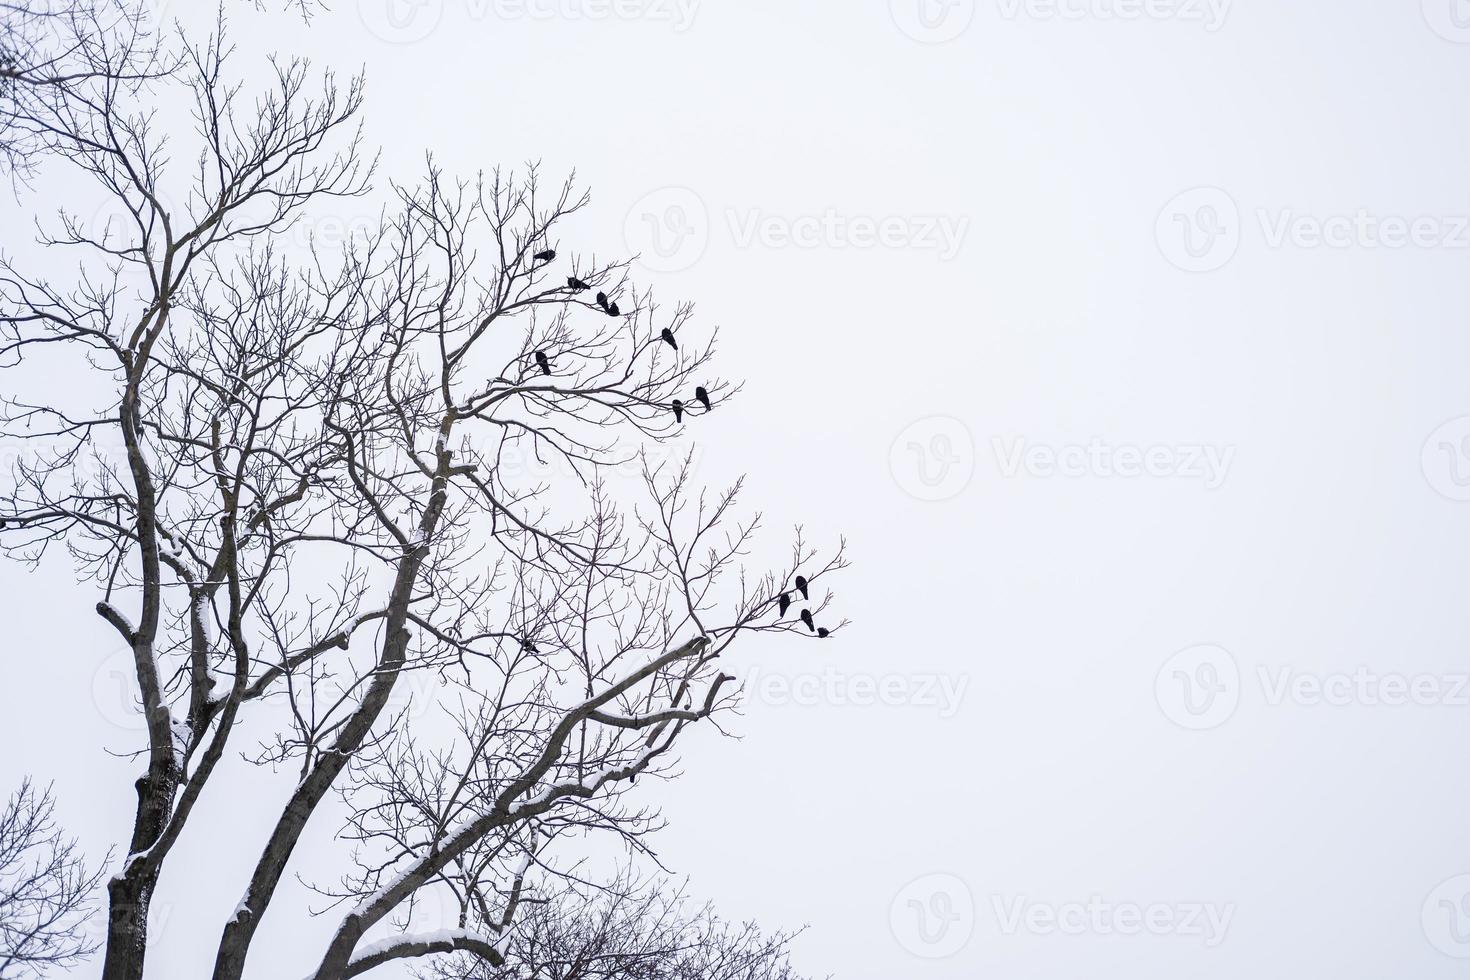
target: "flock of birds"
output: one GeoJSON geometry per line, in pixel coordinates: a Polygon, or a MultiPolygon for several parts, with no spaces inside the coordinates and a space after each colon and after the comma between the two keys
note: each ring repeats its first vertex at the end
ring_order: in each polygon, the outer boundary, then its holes
{"type": "MultiPolygon", "coordinates": [[[[617,303],[610,300],[605,292],[599,291],[595,298],[597,306],[609,317],[618,317],[622,315],[617,303]]],[[[552,374],[550,358],[542,349],[534,352],[535,363],[546,377],[552,374]]],[[[681,399],[674,397],[669,406],[677,423],[682,423],[688,405],[681,399]]],[[[712,409],[712,403],[707,389],[703,385],[695,387],[695,398],[706,412],[712,409]]],[[[557,254],[553,248],[536,252],[531,259],[540,266],[555,261],[557,254]]],[[[590,284],[575,276],[568,276],[567,287],[576,292],[584,292],[592,288],[590,284]]],[[[677,352],[679,348],[675,335],[670,328],[664,327],[660,334],[661,340],[677,352]]]]}
{"type": "MultiPolygon", "coordinates": [[[[829,628],[816,626],[811,609],[803,608],[798,617],[810,632],[824,639],[830,636],[829,628]]],[[[609,300],[605,292],[598,291],[595,298],[597,306],[608,316],[617,317],[621,315],[618,303],[609,300]]],[[[545,376],[552,375],[550,358],[542,349],[534,352],[535,362],[545,376]]],[[[791,593],[787,591],[779,594],[775,599],[780,617],[785,617],[792,603],[791,593]]],[[[696,386],[695,398],[706,411],[712,409],[712,403],[705,386],[696,386]]],[[[556,260],[557,254],[552,248],[535,253],[532,258],[540,266],[556,260]]],[[[795,578],[795,590],[799,592],[804,600],[809,601],[809,580],[799,573],[795,578]]],[[[686,407],[684,400],[675,397],[669,404],[677,422],[682,422],[686,407]]],[[[568,276],[567,287],[576,292],[584,292],[592,288],[590,284],[574,276],[568,276]]],[[[660,339],[675,351],[679,349],[675,334],[667,327],[662,329],[660,339]]],[[[526,638],[521,643],[523,650],[533,654],[539,652],[533,640],[526,638]]]]}
{"type": "MultiPolygon", "coordinates": [[[[803,608],[800,614],[800,619],[809,631],[824,639],[830,635],[830,631],[826,627],[816,627],[812,612],[807,608],[803,608]]],[[[782,592],[777,596],[776,600],[780,617],[784,617],[791,605],[792,601],[790,592],[782,592]]],[[[795,585],[804,600],[809,600],[809,582],[805,576],[798,574],[795,578],[795,585]]]]}
{"type": "MultiPolygon", "coordinates": [[[[823,639],[830,637],[829,628],[816,626],[812,612],[809,608],[803,608],[798,617],[810,632],[823,639]]],[[[779,612],[779,617],[785,617],[792,604],[791,591],[784,591],[775,598],[779,612]]],[[[800,592],[803,599],[809,601],[809,581],[805,576],[797,574],[794,581],[796,591],[800,592]]],[[[520,642],[521,650],[536,656],[540,652],[536,643],[528,637],[522,637],[520,642]]]]}

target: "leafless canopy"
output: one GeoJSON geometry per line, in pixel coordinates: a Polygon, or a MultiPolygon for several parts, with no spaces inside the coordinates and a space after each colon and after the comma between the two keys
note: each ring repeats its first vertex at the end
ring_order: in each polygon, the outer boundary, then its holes
{"type": "MultiPolygon", "coordinates": [[[[313,217],[365,206],[373,169],[352,129],[363,99],[360,79],[341,82],[300,62],[274,62],[260,92],[234,82],[224,32],[175,52],[176,70],[117,84],[101,67],[82,98],[42,111],[62,157],[89,175],[112,204],[108,223],[64,214],[47,243],[78,258],[67,283],[0,261],[0,369],[8,372],[3,425],[31,445],[0,495],[0,548],[26,562],[63,546],[101,593],[97,608],[131,654],[147,736],[126,863],[110,882],[106,977],[142,977],[148,908],[163,864],[190,821],[228,748],[293,772],[293,793],[264,837],[240,907],[222,927],[214,978],[237,980],[308,821],[330,795],[348,803],[342,878],[317,884],[336,923],[326,949],[301,972],[322,979],[355,976],[385,962],[453,953],[514,976],[603,976],[594,972],[545,973],[530,958],[554,948],[560,964],[605,921],[635,922],[627,941],[683,949],[643,976],[784,976],[699,972],[687,937],[708,933],[709,914],[670,911],[662,933],[631,902],[664,900],[612,883],[603,920],[568,889],[590,889],[578,853],[594,835],[641,849],[659,817],[637,799],[636,779],[671,776],[678,740],[693,724],[716,724],[737,702],[727,657],[738,638],[759,633],[815,637],[797,611],[823,618],[842,553],[822,557],[797,534],[777,567],[750,572],[761,519],[741,508],[741,486],[707,494],[694,481],[698,455],[678,442],[706,410],[692,395],[702,385],[715,410],[735,411],[737,385],[714,374],[715,333],[696,324],[690,305],[662,306],[630,280],[628,263],[581,252],[570,232],[587,198],[569,181],[548,186],[534,168],[457,182],[430,163],[420,184],[394,186],[381,218],[343,247],[312,247],[313,217]],[[794,590],[798,573],[808,580],[810,603],[794,590]],[[38,383],[43,371],[76,384],[38,383]]],[[[736,930],[710,946],[776,968],[784,942],[736,930]]]]}
{"type": "Polygon", "coordinates": [[[433,980],[615,980],[632,977],[653,980],[796,980],[787,960],[788,935],[764,936],[753,924],[732,924],[720,920],[709,906],[695,907],[686,900],[683,890],[658,881],[644,887],[626,875],[596,890],[573,886],[526,909],[507,952],[507,967],[499,970],[466,953],[440,959],[425,975],[433,980]]]}
{"type": "Polygon", "coordinates": [[[94,951],[97,944],[83,927],[93,911],[101,871],[88,871],[75,842],[62,835],[54,823],[54,803],[49,788],[39,790],[27,779],[11,797],[0,815],[0,980],[42,976],[51,968],[70,968],[94,951]]]}
{"type": "Polygon", "coordinates": [[[146,27],[142,0],[0,0],[0,170],[18,178],[29,175],[40,153],[66,139],[53,125],[80,107],[69,104],[98,85],[127,86],[168,71],[146,27]]]}

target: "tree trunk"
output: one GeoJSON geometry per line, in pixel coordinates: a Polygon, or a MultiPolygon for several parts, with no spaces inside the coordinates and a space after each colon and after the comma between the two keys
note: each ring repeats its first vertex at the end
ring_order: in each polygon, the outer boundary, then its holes
{"type": "MultiPolygon", "coordinates": [[[[213,980],[241,980],[253,938],[303,830],[321,800],[329,792],[337,777],[363,743],[391,693],[404,659],[409,640],[409,632],[401,627],[402,617],[400,612],[396,618],[397,627],[386,642],[376,680],[361,706],[344,728],[332,750],[323,756],[299,786],[286,806],[261,856],[241,906],[225,927],[217,954],[213,980]]],[[[399,592],[405,596],[415,577],[412,572],[402,575],[399,592]]]]}
{"type": "Polygon", "coordinates": [[[157,874],[141,862],[134,862],[129,871],[112,879],[108,885],[109,901],[108,924],[103,972],[103,980],[143,980],[149,909],[157,874]]]}
{"type": "Polygon", "coordinates": [[[157,844],[166,822],[178,780],[178,770],[155,756],[146,776],[137,780],[138,806],[127,859],[121,872],[108,882],[109,908],[103,980],[143,980],[149,911],[158,876],[160,855],[148,852],[157,844]]]}

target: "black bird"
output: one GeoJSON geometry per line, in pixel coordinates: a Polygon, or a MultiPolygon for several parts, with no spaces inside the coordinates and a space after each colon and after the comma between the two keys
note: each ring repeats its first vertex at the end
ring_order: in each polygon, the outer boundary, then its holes
{"type": "Polygon", "coordinates": [[[521,649],[526,652],[534,655],[539,654],[539,650],[535,642],[528,638],[523,638],[521,642],[521,649]]]}
{"type": "Polygon", "coordinates": [[[621,315],[619,307],[616,302],[611,302],[606,308],[608,315],[612,317],[617,317],[621,315]]]}
{"type": "Polygon", "coordinates": [[[679,399],[674,399],[671,404],[672,409],[676,418],[676,422],[681,423],[684,410],[684,403],[679,399]]]}
{"type": "Polygon", "coordinates": [[[819,638],[827,638],[830,636],[830,632],[827,628],[823,627],[817,630],[817,634],[819,638]]]}
{"type": "Polygon", "coordinates": [[[698,386],[695,392],[697,400],[703,405],[706,410],[710,410],[712,406],[706,387],[698,386]]]}
{"type": "Polygon", "coordinates": [[[596,295],[596,304],[605,311],[609,309],[608,298],[605,292],[599,291],[596,295]]]}
{"type": "Polygon", "coordinates": [[[578,278],[574,277],[568,277],[567,282],[568,288],[579,291],[584,291],[590,288],[589,284],[578,278]]]}
{"type": "Polygon", "coordinates": [[[783,592],[779,597],[778,603],[779,613],[782,617],[786,614],[791,602],[790,596],[783,592]]]}
{"type": "Polygon", "coordinates": [[[557,253],[552,249],[547,249],[534,254],[533,260],[537,262],[549,262],[555,260],[557,253]]]}
{"type": "Polygon", "coordinates": [[[809,585],[808,581],[804,576],[798,575],[795,580],[796,587],[801,593],[804,599],[809,599],[809,585]]]}
{"type": "Polygon", "coordinates": [[[551,375],[551,370],[548,357],[544,352],[539,350],[535,352],[535,358],[536,362],[542,371],[544,375],[551,375]]]}
{"type": "Polygon", "coordinates": [[[675,350],[678,351],[678,345],[672,332],[669,328],[664,328],[661,332],[661,339],[675,350]]]}
{"type": "Polygon", "coordinates": [[[815,632],[816,628],[814,624],[812,613],[809,609],[804,609],[801,613],[800,618],[810,631],[815,632]]]}

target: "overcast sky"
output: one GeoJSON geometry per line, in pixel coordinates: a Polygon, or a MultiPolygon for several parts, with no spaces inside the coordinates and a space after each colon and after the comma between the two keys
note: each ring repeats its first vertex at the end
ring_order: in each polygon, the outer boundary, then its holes
{"type": "MultiPolygon", "coordinates": [[[[835,586],[853,627],[832,644],[749,643],[735,662],[750,697],[737,742],[701,735],[666,798],[661,857],[730,916],[809,930],[796,946],[799,967],[854,980],[1463,976],[1470,938],[1470,707],[1465,612],[1470,580],[1470,125],[1470,7],[1461,0],[1345,0],[1329,5],[1261,0],[338,0],[307,29],[283,16],[234,11],[244,52],[277,49],[368,75],[368,142],[384,146],[381,176],[412,181],[429,150],[450,174],[539,160],[550,177],[575,169],[594,196],[577,249],[644,253],[639,277],[722,331],[721,370],[747,383],[740,400],[700,424],[701,478],[716,484],[741,473],[774,530],[801,521],[818,543],[847,535],[855,565],[835,586]]],[[[25,772],[56,780],[62,817],[99,859],[129,827],[133,766],[105,754],[134,747],[115,643],[60,560],[31,573],[0,565],[8,665],[0,694],[6,786],[25,772]]],[[[253,856],[195,836],[177,856],[218,857],[228,871],[198,883],[166,871],[152,966],[162,978],[202,977],[253,856]]],[[[294,977],[320,936],[285,919],[269,920],[252,976],[294,977]]],[[[255,774],[237,799],[212,802],[211,818],[257,836],[271,807],[251,808],[255,774]]],[[[353,204],[322,218],[321,235],[362,222],[376,209],[353,204]]]]}

